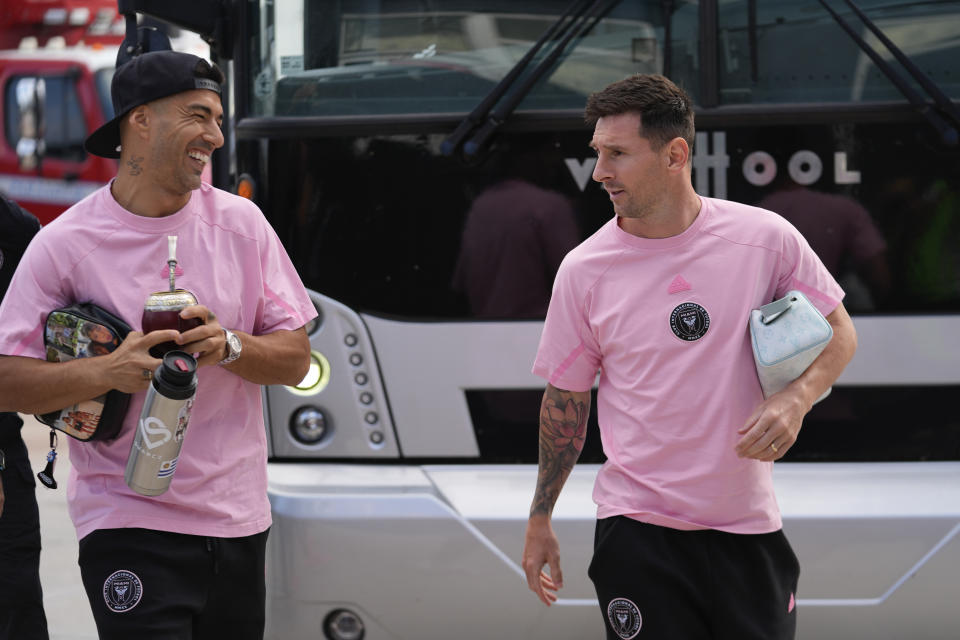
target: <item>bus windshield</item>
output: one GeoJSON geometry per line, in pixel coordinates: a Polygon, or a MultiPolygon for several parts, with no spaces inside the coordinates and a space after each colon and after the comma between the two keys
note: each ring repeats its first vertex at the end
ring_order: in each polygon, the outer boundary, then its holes
{"type": "MultiPolygon", "coordinates": [[[[546,0],[519,3],[503,0],[435,2],[428,10],[405,0],[347,0],[334,4],[318,0],[277,0],[260,4],[258,41],[253,44],[250,105],[253,116],[372,116],[392,114],[464,113],[471,110],[507,73],[553,23],[574,21],[561,18],[568,3],[546,0]]],[[[720,0],[717,6],[716,103],[723,105],[754,103],[884,102],[904,99],[896,87],[818,3],[794,0],[720,0]]],[[[700,7],[697,0],[598,3],[588,8],[582,29],[520,103],[520,110],[581,109],[589,93],[632,73],[665,73],[701,104],[714,102],[712,95],[697,99],[701,92],[700,7]]],[[[960,3],[863,0],[857,4],[947,95],[960,96],[960,76],[952,66],[960,53],[960,3]]],[[[888,61],[896,64],[874,35],[856,21],[856,30],[888,61]]],[[[556,39],[542,48],[531,67],[549,55],[556,39]]],[[[844,3],[834,2],[842,18],[856,20],[844,3]]]]}
{"type": "MultiPolygon", "coordinates": [[[[339,11],[319,0],[280,0],[261,15],[262,31],[259,74],[255,74],[254,102],[256,115],[371,115],[405,113],[452,113],[468,111],[516,64],[549,27],[560,20],[567,3],[544,0],[520,3],[501,1],[435,3],[433,10],[423,11],[402,0],[338,2],[339,11]]],[[[697,2],[622,2],[605,12],[587,11],[577,37],[572,37],[563,57],[528,94],[522,109],[580,109],[590,92],[632,73],[662,72],[664,65],[664,24],[670,20],[675,50],[671,52],[675,80],[691,88],[696,84],[697,2]]],[[[555,41],[545,46],[531,66],[548,56],[555,41]]],[[[611,2],[594,3],[608,8],[611,2]]]]}

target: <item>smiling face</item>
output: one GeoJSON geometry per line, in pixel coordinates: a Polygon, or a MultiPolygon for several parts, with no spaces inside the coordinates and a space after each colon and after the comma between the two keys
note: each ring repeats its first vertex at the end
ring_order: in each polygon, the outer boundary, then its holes
{"type": "Polygon", "coordinates": [[[223,112],[219,95],[210,90],[198,89],[180,93],[150,104],[154,119],[151,128],[148,165],[158,186],[174,194],[183,195],[199,187],[203,170],[210,161],[212,152],[223,145],[224,139],[221,129],[223,118],[223,112]]]}
{"type": "Polygon", "coordinates": [[[664,156],[665,145],[658,150],[653,148],[649,139],[641,135],[641,116],[636,113],[626,113],[618,115],[605,116],[598,119],[590,146],[597,154],[597,163],[593,173],[593,179],[601,183],[609,195],[616,214],[623,218],[644,219],[656,212],[664,197],[668,175],[665,169],[667,160],[664,156]]]}

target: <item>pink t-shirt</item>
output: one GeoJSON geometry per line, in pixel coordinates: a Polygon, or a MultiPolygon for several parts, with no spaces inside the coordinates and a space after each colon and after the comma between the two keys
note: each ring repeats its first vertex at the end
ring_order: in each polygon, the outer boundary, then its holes
{"type": "Polygon", "coordinates": [[[608,458],[598,474],[593,495],[600,519],[617,515],[678,529],[717,529],[737,533],[766,533],[782,527],[771,478],[772,463],[738,458],[734,450],[739,430],[762,398],[748,335],[749,312],[795,288],[805,293],[825,316],[838,305],[844,294],[799,233],[781,217],[759,208],[702,197],[702,209],[693,224],[679,235],[663,239],[639,238],[620,229],[616,217],[567,255],[558,273],[533,371],[559,389],[585,392],[593,386],[599,368],[598,415],[604,452],[608,458]]]}
{"type": "MultiPolygon", "coordinates": [[[[94,192],[40,231],[27,250],[0,309],[0,354],[44,358],[42,326],[49,311],[74,302],[92,301],[123,318],[135,330],[140,330],[143,305],[149,292],[168,289],[167,235],[178,235],[178,287],[191,291],[216,314],[222,326],[256,335],[300,328],[317,314],[280,241],[257,207],[247,200],[202,183],[182,210],[163,218],[135,216],[118,205],[107,187],[94,192]]],[[[144,497],[130,490],[124,482],[125,465],[146,392],[133,395],[120,435],[112,442],[82,443],[69,438],[72,469],[67,490],[68,506],[79,539],[96,529],[138,527],[205,536],[236,537],[262,532],[272,523],[267,495],[266,444],[260,387],[218,366],[200,368],[197,394],[176,471],[168,492],[156,497],[144,497]]]]}

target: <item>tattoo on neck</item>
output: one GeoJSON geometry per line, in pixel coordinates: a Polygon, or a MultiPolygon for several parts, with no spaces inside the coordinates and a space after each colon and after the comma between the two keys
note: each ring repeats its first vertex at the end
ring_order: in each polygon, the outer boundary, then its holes
{"type": "Polygon", "coordinates": [[[129,169],[129,175],[133,176],[137,176],[141,174],[143,169],[142,170],[141,164],[145,158],[141,156],[142,157],[135,157],[128,159],[126,163],[129,169]]]}
{"type": "Polygon", "coordinates": [[[578,401],[571,392],[548,387],[541,406],[539,440],[540,456],[537,486],[530,514],[550,514],[559,496],[560,490],[567,477],[574,466],[584,446],[590,402],[588,394],[585,401],[578,401]]]}

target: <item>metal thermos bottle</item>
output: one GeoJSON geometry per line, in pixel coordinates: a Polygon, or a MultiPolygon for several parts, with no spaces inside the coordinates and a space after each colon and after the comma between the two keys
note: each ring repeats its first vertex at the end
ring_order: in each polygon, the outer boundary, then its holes
{"type": "Polygon", "coordinates": [[[168,489],[175,471],[192,407],[197,385],[197,362],[191,355],[181,351],[170,351],[164,355],[162,363],[156,370],[145,400],[126,466],[125,479],[128,486],[141,495],[154,496],[162,494],[168,489]]]}

